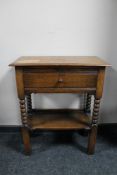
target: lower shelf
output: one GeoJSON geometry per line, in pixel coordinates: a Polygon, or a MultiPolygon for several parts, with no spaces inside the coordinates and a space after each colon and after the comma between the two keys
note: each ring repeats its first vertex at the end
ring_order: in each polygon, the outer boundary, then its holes
{"type": "Polygon", "coordinates": [[[90,129],[90,121],[91,121],[90,117],[83,112],[84,111],[72,110],[40,110],[36,111],[37,110],[33,111],[31,116],[28,117],[28,124],[31,130],[32,129],[52,129],[56,130],[69,129],[90,129]]]}

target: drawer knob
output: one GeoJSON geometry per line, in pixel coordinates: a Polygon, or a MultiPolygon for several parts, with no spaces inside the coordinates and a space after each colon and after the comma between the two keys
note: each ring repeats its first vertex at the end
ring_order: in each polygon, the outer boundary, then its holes
{"type": "Polygon", "coordinates": [[[63,81],[63,79],[61,78],[57,81],[60,83],[64,82],[63,81]]]}

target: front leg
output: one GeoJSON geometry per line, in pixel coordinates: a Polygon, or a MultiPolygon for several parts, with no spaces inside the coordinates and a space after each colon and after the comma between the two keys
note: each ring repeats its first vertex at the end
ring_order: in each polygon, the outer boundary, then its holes
{"type": "Polygon", "coordinates": [[[92,119],[91,128],[89,132],[88,145],[88,154],[93,154],[95,150],[96,139],[97,135],[97,131],[98,119],[99,113],[100,103],[100,99],[95,98],[94,102],[94,106],[92,119]]]}

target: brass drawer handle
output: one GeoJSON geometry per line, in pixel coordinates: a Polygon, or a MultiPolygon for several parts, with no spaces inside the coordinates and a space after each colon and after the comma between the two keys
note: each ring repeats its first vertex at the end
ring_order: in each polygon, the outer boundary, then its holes
{"type": "Polygon", "coordinates": [[[64,82],[63,81],[63,79],[61,78],[57,81],[60,83],[64,82]]]}

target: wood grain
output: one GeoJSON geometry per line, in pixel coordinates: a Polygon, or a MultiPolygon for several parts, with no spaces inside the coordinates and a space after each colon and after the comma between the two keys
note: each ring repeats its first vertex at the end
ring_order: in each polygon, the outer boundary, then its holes
{"type": "Polygon", "coordinates": [[[24,99],[24,95],[25,97],[24,93],[24,89],[23,76],[23,69],[19,67],[15,69],[16,74],[16,78],[17,90],[18,95],[19,99],[24,99]]]}
{"type": "Polygon", "coordinates": [[[29,127],[32,129],[49,129],[58,130],[65,129],[63,130],[70,129],[83,129],[81,128],[89,129],[90,118],[81,111],[75,110],[62,110],[58,109],[60,110],[40,110],[32,113],[32,117],[30,118],[29,119],[29,127]]]}
{"type": "Polygon", "coordinates": [[[21,129],[22,137],[24,145],[24,150],[26,155],[30,155],[31,151],[30,137],[29,132],[27,128],[22,127],[21,129]]]}
{"type": "Polygon", "coordinates": [[[84,88],[88,87],[90,88],[94,88],[96,87],[97,79],[97,71],[89,71],[83,70],[78,72],[78,70],[69,69],[69,71],[67,70],[55,72],[37,72],[31,71],[33,72],[27,72],[29,71],[24,72],[24,87],[33,88],[42,88],[51,87],[55,88],[59,87],[64,88],[75,88],[73,87],[84,88]]]}
{"type": "Polygon", "coordinates": [[[104,82],[105,72],[105,68],[101,69],[103,68],[100,68],[98,74],[97,82],[96,93],[96,98],[99,99],[102,97],[103,89],[104,82]]]}
{"type": "Polygon", "coordinates": [[[91,67],[96,66],[110,66],[107,62],[95,56],[25,56],[21,57],[14,62],[9,65],[12,66],[50,66],[48,65],[53,66],[51,65],[56,66],[64,66],[65,64],[66,68],[68,66],[93,66],[91,67]]]}
{"type": "Polygon", "coordinates": [[[85,88],[60,88],[62,87],[58,88],[57,87],[55,88],[49,88],[51,87],[47,88],[33,88],[27,87],[26,86],[25,91],[26,94],[31,93],[72,93],[76,94],[79,93],[80,94],[88,92],[88,93],[93,94],[96,92],[96,88],[87,88],[89,87],[85,88]]]}
{"type": "Polygon", "coordinates": [[[88,143],[88,154],[93,154],[95,150],[95,146],[96,142],[97,133],[98,119],[99,115],[100,101],[99,99],[96,99],[96,96],[94,100],[93,114],[92,118],[91,127],[89,134],[88,143]]]}
{"type": "Polygon", "coordinates": [[[90,155],[94,154],[96,141],[97,133],[97,126],[94,125],[91,129],[90,131],[89,129],[89,134],[88,138],[89,136],[88,141],[88,146],[87,151],[89,155],[90,155]]]}

